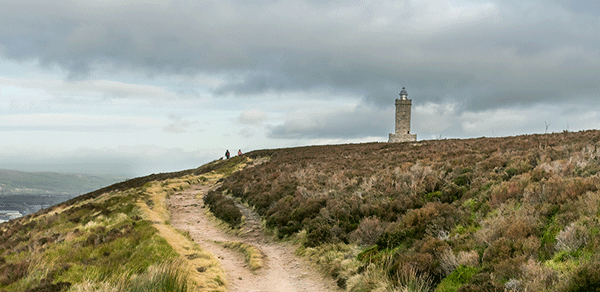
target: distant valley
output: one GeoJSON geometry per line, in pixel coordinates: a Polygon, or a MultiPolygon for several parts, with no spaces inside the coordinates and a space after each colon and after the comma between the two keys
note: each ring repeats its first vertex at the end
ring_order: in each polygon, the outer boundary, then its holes
{"type": "Polygon", "coordinates": [[[60,203],[80,195],[115,183],[124,180],[124,177],[109,175],[96,175],[74,174],[47,172],[26,172],[0,169],[0,222],[2,222],[32,213],[36,212],[41,209],[60,203]]]}

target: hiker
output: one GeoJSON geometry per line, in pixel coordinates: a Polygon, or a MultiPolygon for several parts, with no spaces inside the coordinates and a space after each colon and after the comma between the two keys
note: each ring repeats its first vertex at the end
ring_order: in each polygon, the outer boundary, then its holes
{"type": "Polygon", "coordinates": [[[240,148],[238,151],[238,156],[242,156],[242,153],[240,148]]]}
{"type": "Polygon", "coordinates": [[[227,149],[225,153],[226,159],[229,159],[230,157],[230,153],[227,149]]]}

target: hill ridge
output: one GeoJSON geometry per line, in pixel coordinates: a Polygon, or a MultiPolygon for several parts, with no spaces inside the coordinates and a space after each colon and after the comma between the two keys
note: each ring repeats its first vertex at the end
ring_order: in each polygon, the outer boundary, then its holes
{"type": "MultiPolygon", "coordinates": [[[[137,270],[139,279],[150,279],[157,275],[181,277],[182,264],[167,266],[165,261],[155,259],[175,259],[182,256],[162,240],[152,222],[161,221],[168,226],[168,212],[158,220],[145,218],[143,209],[157,210],[165,203],[152,197],[152,188],[159,188],[163,198],[175,194],[183,186],[208,179],[210,172],[224,175],[221,186],[209,193],[222,197],[214,201],[229,207],[228,198],[247,205],[260,215],[266,228],[277,237],[301,244],[298,253],[309,259],[347,291],[399,290],[426,291],[584,291],[600,282],[595,272],[600,266],[600,258],[596,257],[600,243],[600,131],[586,131],[506,137],[420,141],[416,143],[375,143],[332,145],[257,150],[246,153],[245,157],[263,162],[240,170],[244,157],[213,161],[198,168],[174,173],[152,174],[112,185],[83,195],[35,214],[0,225],[0,290],[21,291],[31,288],[67,283],[79,289],[85,285],[98,288],[102,279],[142,286],[132,278],[119,278],[120,268],[108,274],[106,269],[118,255],[110,251],[118,243],[125,256],[138,257],[133,243],[145,251],[145,260],[132,260],[141,266],[123,266],[137,270]],[[66,245],[72,248],[69,267],[49,263],[48,252],[63,257],[66,245]],[[45,264],[36,266],[31,257],[45,264]],[[85,270],[86,279],[76,278],[85,270]]],[[[211,207],[216,217],[232,215],[223,211],[232,209],[211,207]]],[[[225,282],[213,279],[210,283],[225,290],[225,282]]]]}

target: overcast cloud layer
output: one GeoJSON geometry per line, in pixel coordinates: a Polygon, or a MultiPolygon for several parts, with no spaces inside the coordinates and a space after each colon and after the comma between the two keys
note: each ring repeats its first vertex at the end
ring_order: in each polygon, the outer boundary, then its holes
{"type": "Polygon", "coordinates": [[[62,153],[61,160],[94,167],[99,149],[106,149],[107,161],[120,161],[113,171],[138,174],[181,169],[220,157],[226,148],[242,148],[246,150],[311,144],[385,141],[394,128],[394,100],[405,85],[413,102],[412,132],[420,139],[515,135],[553,131],[599,128],[600,56],[600,2],[591,0],[503,1],[299,1],[77,1],[5,0],[0,3],[0,136],[0,166],[38,165],[54,153],[62,153]],[[178,153],[172,158],[139,154],[149,147],[163,153],[178,153]],[[141,163],[139,157],[154,158],[156,163],[141,163]],[[19,164],[14,157],[32,157],[19,164]]]}

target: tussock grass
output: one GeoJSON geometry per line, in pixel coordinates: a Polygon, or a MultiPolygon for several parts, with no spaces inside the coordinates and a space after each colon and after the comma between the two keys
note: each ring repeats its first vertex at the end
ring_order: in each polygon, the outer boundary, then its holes
{"type": "Polygon", "coordinates": [[[118,281],[110,282],[100,282],[85,280],[70,288],[69,292],[91,292],[95,291],[112,292],[149,292],[153,291],[160,292],[166,291],[181,292],[187,292],[192,291],[192,287],[190,286],[186,272],[181,270],[182,263],[178,262],[165,262],[158,265],[154,265],[149,267],[146,272],[138,275],[123,275],[118,281]]]}
{"type": "MultiPolygon", "coordinates": [[[[298,249],[297,254],[306,257],[320,268],[321,272],[330,277],[334,278],[340,287],[345,288],[347,287],[347,281],[355,274],[356,274],[361,264],[357,259],[358,248],[345,244],[340,243],[338,244],[327,244],[316,247],[302,248],[298,249]]],[[[371,290],[362,290],[366,292],[371,290]]],[[[360,289],[353,291],[361,291],[360,289]]],[[[371,287],[371,285],[366,286],[371,287]]]]}
{"type": "Polygon", "coordinates": [[[220,241],[216,241],[214,242],[226,248],[232,249],[242,253],[244,255],[245,261],[249,266],[251,270],[255,271],[265,266],[264,260],[265,256],[263,252],[258,248],[252,245],[243,242],[233,241],[228,241],[224,242],[220,241]]]}

